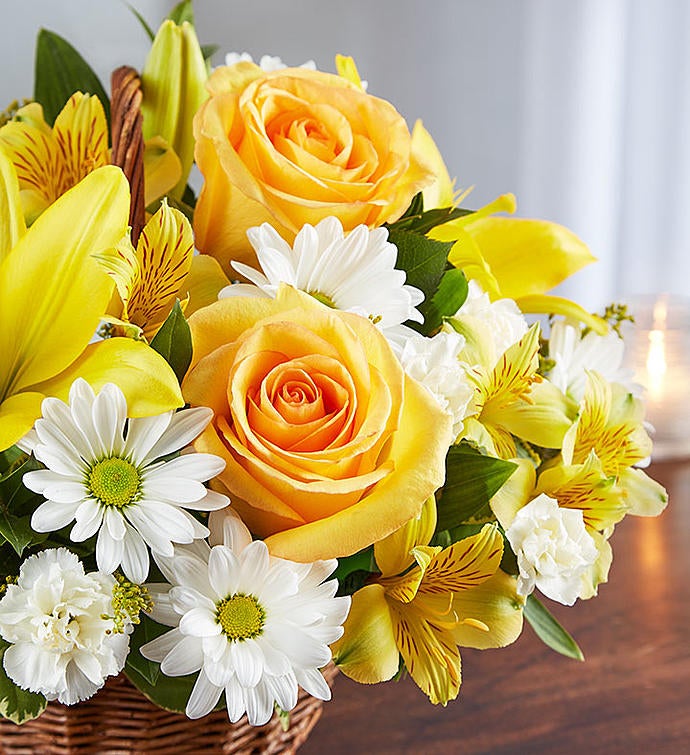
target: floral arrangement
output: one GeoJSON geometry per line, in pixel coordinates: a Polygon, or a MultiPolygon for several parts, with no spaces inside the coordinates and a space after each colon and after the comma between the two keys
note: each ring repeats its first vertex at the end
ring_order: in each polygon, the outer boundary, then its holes
{"type": "Polygon", "coordinates": [[[369,93],[351,58],[337,57],[335,74],[236,55],[212,72],[195,34],[190,2],[182,2],[158,28],[142,72],[113,87],[113,105],[90,67],[65,39],[44,30],[38,36],[35,98],[6,112],[0,132],[0,525],[3,584],[0,602],[0,713],[18,724],[41,714],[49,700],[73,705],[96,694],[108,677],[123,673],[148,699],[195,719],[224,706],[231,721],[261,725],[296,705],[298,689],[325,701],[331,693],[320,671],[330,662],[359,683],[378,683],[408,674],[432,703],[446,704],[460,693],[460,648],[497,648],[513,643],[527,621],[549,647],[577,659],[583,653],[535,594],[569,605],[595,596],[612,563],[611,534],[625,515],[656,516],[666,506],[666,492],[640,468],[652,451],[640,393],[622,366],[621,307],[598,316],[548,291],[595,258],[571,231],[547,221],[512,218],[516,200],[508,194],[477,210],[465,209],[468,192],[457,192],[434,142],[420,121],[410,128],[390,103],[369,93]],[[194,162],[204,178],[198,198],[188,182],[194,162]]]}

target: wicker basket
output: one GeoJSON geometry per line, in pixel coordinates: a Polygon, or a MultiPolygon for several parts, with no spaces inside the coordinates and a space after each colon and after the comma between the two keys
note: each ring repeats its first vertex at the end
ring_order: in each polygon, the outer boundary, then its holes
{"type": "MultiPolygon", "coordinates": [[[[146,699],[124,676],[120,675],[109,680],[101,691],[89,701],[70,707],[51,702],[41,717],[18,726],[4,719],[0,720],[0,754],[7,755],[111,755],[162,753],[173,755],[188,753],[225,754],[294,753],[305,740],[320,717],[323,703],[301,692],[297,705],[290,714],[290,728],[284,732],[277,715],[264,727],[251,727],[244,717],[238,724],[230,724],[225,711],[218,711],[196,721],[190,720],[183,715],[162,710],[146,699]]],[[[337,671],[331,663],[323,672],[331,686],[337,671]]]]}

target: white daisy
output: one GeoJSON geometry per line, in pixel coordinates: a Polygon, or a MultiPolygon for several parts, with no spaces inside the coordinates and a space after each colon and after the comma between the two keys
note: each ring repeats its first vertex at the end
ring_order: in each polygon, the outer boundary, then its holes
{"type": "Polygon", "coordinates": [[[642,398],[643,387],[633,381],[633,372],[623,366],[624,352],[624,342],[613,330],[605,335],[599,335],[592,331],[583,336],[580,326],[576,327],[564,321],[557,321],[552,324],[549,339],[549,357],[556,363],[549,375],[549,380],[563,392],[579,403],[583,399],[587,382],[587,371],[596,371],[607,381],[623,384],[635,397],[642,398]]]}
{"type": "Polygon", "coordinates": [[[471,403],[475,390],[467,375],[466,369],[459,359],[465,344],[465,338],[454,330],[445,328],[432,337],[426,337],[403,325],[398,328],[392,328],[386,335],[403,368],[408,375],[423,385],[435,397],[442,409],[453,417],[453,432],[455,438],[463,431],[463,421],[472,410],[471,403]]]}
{"type": "Polygon", "coordinates": [[[129,647],[128,626],[120,633],[114,631],[112,596],[115,579],[111,576],[96,572],[87,575],[78,557],[64,548],[45,550],[25,560],[21,566],[17,583],[8,585],[0,604],[0,636],[11,645],[4,653],[3,664],[6,673],[19,687],[43,694],[48,699],[70,705],[91,697],[104,683],[106,677],[118,674],[124,666],[129,647]]]}
{"type": "Polygon", "coordinates": [[[175,628],[142,647],[141,652],[147,658],[161,663],[161,672],[172,677],[199,672],[185,711],[190,718],[200,718],[214,709],[224,691],[229,720],[236,722],[246,713],[251,725],[263,725],[272,717],[275,703],[288,712],[296,705],[299,685],[311,695],[324,700],[330,699],[330,690],[319,670],[331,660],[330,644],[340,638],[350,604],[350,597],[336,597],[337,580],[324,581],[338,565],[336,560],[300,564],[270,556],[264,541],[252,541],[248,530],[234,512],[226,510],[223,514],[222,543],[211,548],[200,542],[189,548],[177,547],[173,558],[156,558],[159,566],[173,587],[167,591],[155,586],[149,587],[155,605],[151,616],[159,622],[175,628]]]}
{"type": "MultiPolygon", "coordinates": [[[[284,69],[288,67],[278,56],[263,55],[257,65],[265,71],[270,72],[284,69]]],[[[245,52],[239,54],[235,52],[226,53],[225,60],[225,66],[231,66],[239,62],[254,62],[253,58],[249,53],[245,52]]],[[[309,60],[298,67],[316,71],[316,65],[313,60],[309,60]]]]}
{"type": "Polygon", "coordinates": [[[70,534],[72,542],[81,542],[98,533],[96,556],[98,569],[111,574],[119,565],[132,582],[141,583],[148,576],[149,564],[148,545],[155,554],[172,555],[174,543],[188,543],[208,535],[208,530],[184,509],[208,511],[224,507],[229,503],[227,497],[206,489],[203,483],[223,470],[225,461],[211,454],[188,453],[168,461],[162,459],[191,443],[212,419],[212,410],[201,407],[144,418],[128,419],[125,397],[117,386],[108,383],[96,396],[85,380],[77,379],[70,388],[69,405],[55,398],[46,398],[42,404],[42,416],[24,443],[48,469],[26,473],[22,479],[26,487],[48,499],[33,513],[31,524],[37,532],[54,532],[76,520],[70,534]]]}
{"type": "Polygon", "coordinates": [[[423,322],[423,317],[415,308],[424,298],[420,290],[405,284],[406,274],[396,268],[397,248],[388,241],[388,231],[384,228],[371,229],[361,224],[346,235],[339,220],[329,216],[314,226],[307,224],[299,231],[292,247],[268,223],[247,230],[248,238],[256,252],[262,272],[241,263],[233,263],[233,268],[255,285],[237,284],[226,287],[219,293],[219,298],[236,295],[275,296],[280,283],[286,283],[308,293],[329,306],[368,317],[383,330],[409,320],[423,322]]]}

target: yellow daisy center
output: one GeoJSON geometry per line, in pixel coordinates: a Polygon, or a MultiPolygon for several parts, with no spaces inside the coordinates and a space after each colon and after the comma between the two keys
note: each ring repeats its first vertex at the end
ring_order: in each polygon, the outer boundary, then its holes
{"type": "Polygon", "coordinates": [[[241,641],[257,637],[262,633],[266,618],[265,611],[256,598],[252,595],[238,593],[222,600],[217,605],[217,620],[229,641],[241,641]]]}
{"type": "Polygon", "coordinates": [[[101,460],[92,467],[87,476],[87,485],[90,492],[99,502],[106,506],[115,506],[120,509],[135,501],[140,490],[141,480],[137,468],[127,460],[116,457],[101,460]]]}

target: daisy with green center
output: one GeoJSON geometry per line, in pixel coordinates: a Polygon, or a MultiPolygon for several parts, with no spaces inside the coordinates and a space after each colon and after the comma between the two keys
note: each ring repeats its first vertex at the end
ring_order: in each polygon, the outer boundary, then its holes
{"type": "Polygon", "coordinates": [[[280,283],[286,283],[310,294],[326,305],[365,316],[383,330],[410,320],[423,323],[423,317],[416,308],[424,299],[421,290],[405,284],[406,274],[395,268],[398,248],[388,241],[388,231],[384,228],[371,229],[361,224],[346,235],[340,221],[334,217],[327,217],[314,226],[307,224],[298,233],[292,247],[267,223],[247,230],[247,237],[256,252],[261,271],[234,261],[233,268],[254,284],[235,284],[222,289],[219,298],[237,295],[275,297],[280,283]]]}
{"type": "Polygon", "coordinates": [[[69,405],[53,397],[42,402],[42,417],[21,443],[47,468],[25,474],[23,480],[26,487],[48,499],[33,513],[31,525],[37,532],[54,532],[76,520],[69,537],[75,542],[83,541],[97,534],[96,559],[100,572],[111,573],[119,566],[132,582],[141,583],[146,579],[149,569],[148,547],[156,554],[173,555],[173,543],[188,543],[208,535],[208,529],[184,509],[209,511],[225,507],[229,502],[225,496],[208,489],[202,484],[222,471],[225,461],[211,454],[187,453],[170,460],[163,459],[188,446],[203,430],[212,418],[212,410],[202,407],[141,418],[127,418],[127,405],[123,393],[115,384],[106,384],[97,395],[83,379],[77,379],[70,388],[69,405]]]}
{"type": "Polygon", "coordinates": [[[251,725],[263,725],[271,718],[276,703],[287,712],[297,704],[298,685],[318,699],[330,700],[330,690],[319,670],[331,660],[330,645],[342,636],[342,626],[350,607],[350,597],[336,597],[337,580],[325,581],[338,565],[336,559],[302,564],[270,556],[264,541],[252,541],[249,531],[234,512],[229,509],[212,517],[220,517],[221,538],[211,537],[212,548],[201,541],[187,547],[176,547],[174,557],[155,556],[163,574],[173,586],[148,586],[154,603],[151,617],[173,629],[140,648],[146,658],[161,663],[161,672],[172,677],[199,672],[186,707],[186,714],[194,720],[212,712],[224,691],[229,720],[236,723],[245,713],[251,725]]]}

